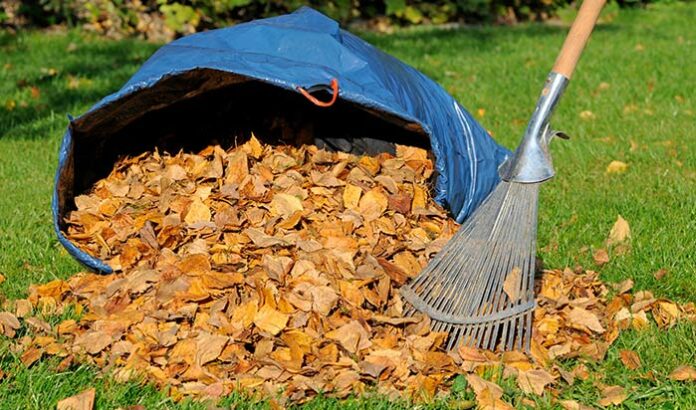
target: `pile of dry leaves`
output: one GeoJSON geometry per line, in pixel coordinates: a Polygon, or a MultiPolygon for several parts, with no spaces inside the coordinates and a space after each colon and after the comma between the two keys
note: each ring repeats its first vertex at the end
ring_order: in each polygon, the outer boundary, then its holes
{"type": "MultiPolygon", "coordinates": [[[[462,347],[450,353],[441,350],[446,334],[430,332],[427,316],[403,317],[398,287],[416,274],[455,232],[458,226],[428,196],[427,182],[434,169],[424,150],[399,146],[396,156],[359,157],[310,147],[265,146],[254,138],[231,151],[212,146],[197,154],[164,155],[154,152],[121,161],[88,195],[77,196],[66,235],[84,250],[108,262],[117,273],[103,276],[85,273],[30,288],[30,297],[10,303],[0,315],[0,332],[12,338],[24,321],[33,332],[17,340],[16,347],[27,367],[44,355],[64,357],[60,367],[86,361],[112,372],[119,381],[141,376],[169,388],[171,396],[221,397],[236,389],[254,390],[283,403],[303,402],[320,392],[339,397],[372,389],[391,396],[409,396],[421,400],[447,391],[454,374],[465,374],[482,408],[511,408],[498,385],[481,377],[486,369],[502,369],[503,377],[515,377],[522,391],[540,395],[588,374],[582,363],[570,373],[553,364],[556,358],[580,357],[599,361],[622,329],[648,326],[648,312],[659,327],[669,327],[681,318],[695,318],[694,307],[656,299],[648,292],[629,293],[631,282],[621,284],[610,301],[607,288],[593,271],[545,271],[539,282],[531,356],[516,351],[502,354],[462,347]],[[78,318],[51,326],[39,317],[64,313],[69,308],[78,318]]],[[[606,403],[620,402],[627,394],[619,386],[604,386],[606,403]]]]}

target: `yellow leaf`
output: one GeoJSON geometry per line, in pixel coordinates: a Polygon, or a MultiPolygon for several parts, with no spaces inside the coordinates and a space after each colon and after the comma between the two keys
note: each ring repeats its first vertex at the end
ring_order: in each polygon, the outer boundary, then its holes
{"type": "Polygon", "coordinates": [[[631,236],[629,223],[620,215],[618,215],[617,219],[611,230],[609,234],[607,244],[611,245],[620,243],[630,238],[631,236]]]}
{"type": "Polygon", "coordinates": [[[239,184],[249,175],[248,158],[245,152],[241,151],[237,151],[227,157],[227,167],[225,173],[225,182],[235,184],[239,184]]]}
{"type": "Polygon", "coordinates": [[[358,208],[359,203],[362,192],[361,188],[351,184],[347,184],[344,189],[343,196],[342,195],[343,203],[344,207],[348,209],[354,209],[358,208]]]}
{"type": "Polygon", "coordinates": [[[414,185],[414,196],[412,202],[411,209],[413,210],[426,208],[427,198],[426,192],[423,188],[414,185]]]}
{"type": "Polygon", "coordinates": [[[279,193],[274,196],[270,204],[270,208],[272,216],[282,216],[285,220],[298,211],[303,211],[304,208],[301,200],[297,197],[289,194],[279,193]]]}
{"type": "Polygon", "coordinates": [[[256,137],[252,131],[251,137],[245,145],[246,150],[251,157],[255,159],[259,159],[263,152],[263,146],[256,137]]]}
{"type": "Polygon", "coordinates": [[[196,223],[203,222],[209,222],[211,218],[211,211],[200,199],[196,197],[189,206],[188,211],[184,219],[187,224],[192,225],[196,223]]]}
{"type": "Polygon", "coordinates": [[[396,144],[396,156],[403,159],[405,161],[409,161],[413,160],[420,161],[426,161],[428,158],[428,152],[424,149],[412,146],[408,146],[396,144]]]}
{"type": "Polygon", "coordinates": [[[264,305],[256,314],[254,318],[254,324],[260,329],[273,335],[276,335],[282,331],[286,326],[289,319],[289,316],[273,308],[268,305],[264,305]]]}
{"type": "Polygon", "coordinates": [[[612,160],[609,164],[606,169],[606,173],[609,174],[619,174],[623,173],[627,170],[628,166],[629,165],[624,162],[616,160],[612,160]]]}
{"type": "Polygon", "coordinates": [[[399,253],[394,256],[394,264],[403,270],[408,276],[413,277],[417,275],[421,270],[422,268],[417,259],[412,253],[408,251],[404,251],[399,253]]]}
{"type": "Polygon", "coordinates": [[[95,388],[89,388],[76,395],[67,398],[62,400],[57,403],[57,410],[91,410],[94,408],[95,394],[95,388]]]}
{"type": "Polygon", "coordinates": [[[580,118],[584,120],[592,120],[596,117],[594,113],[588,110],[583,110],[585,111],[580,112],[580,118]]]}
{"type": "Polygon", "coordinates": [[[631,324],[634,329],[638,330],[647,329],[649,326],[649,322],[646,314],[645,311],[640,311],[632,315],[632,319],[631,324]]]}

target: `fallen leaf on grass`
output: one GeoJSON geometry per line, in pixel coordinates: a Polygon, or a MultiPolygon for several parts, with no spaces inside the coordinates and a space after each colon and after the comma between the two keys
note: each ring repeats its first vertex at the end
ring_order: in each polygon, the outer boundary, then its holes
{"type": "Polygon", "coordinates": [[[581,111],[579,115],[581,119],[586,120],[592,120],[596,118],[595,114],[591,111],[587,110],[583,110],[585,111],[581,111]]]}
{"type": "Polygon", "coordinates": [[[676,381],[692,381],[696,380],[696,369],[687,365],[683,365],[676,368],[670,373],[669,378],[676,381]]]}
{"type": "Polygon", "coordinates": [[[593,257],[594,261],[598,266],[602,266],[610,261],[609,256],[606,250],[604,249],[598,249],[593,252],[593,257]]]}
{"type": "Polygon", "coordinates": [[[610,232],[607,241],[608,245],[612,245],[620,243],[630,238],[631,234],[630,231],[630,227],[627,221],[620,215],[618,215],[617,219],[610,232]]]}
{"type": "Polygon", "coordinates": [[[628,169],[628,165],[624,162],[616,160],[614,160],[609,163],[606,169],[606,173],[609,174],[619,174],[624,173],[628,169]]]}
{"type": "Polygon", "coordinates": [[[493,410],[513,410],[512,406],[502,400],[503,391],[501,387],[494,383],[483,379],[479,376],[475,374],[467,374],[466,378],[467,381],[474,391],[477,403],[480,409],[493,410]]]}
{"type": "Polygon", "coordinates": [[[551,374],[542,369],[534,369],[536,370],[523,371],[519,371],[517,379],[518,386],[526,393],[533,393],[540,396],[542,395],[546,386],[554,382],[555,380],[551,374]]]}
{"type": "Polygon", "coordinates": [[[16,316],[9,312],[0,312],[0,332],[5,334],[5,336],[10,337],[14,337],[17,329],[19,329],[21,325],[16,316]]]}
{"type": "Polygon", "coordinates": [[[641,366],[640,358],[636,352],[628,350],[620,350],[620,356],[621,362],[627,367],[632,370],[635,370],[641,366]]]}
{"type": "Polygon", "coordinates": [[[623,294],[626,293],[632,289],[634,285],[634,281],[630,278],[616,284],[611,285],[614,290],[619,294],[623,294]]]}
{"type": "Polygon", "coordinates": [[[90,388],[78,394],[67,398],[62,400],[57,403],[57,410],[92,410],[94,407],[95,397],[95,393],[96,393],[94,388],[90,388]]]}
{"type": "Polygon", "coordinates": [[[565,410],[594,410],[594,408],[580,403],[574,400],[560,400],[559,402],[564,409],[565,410]]]}
{"type": "Polygon", "coordinates": [[[627,398],[627,394],[624,388],[620,386],[608,386],[601,390],[601,397],[598,401],[598,404],[604,407],[612,405],[618,405],[622,403],[627,398]]]}
{"type": "Polygon", "coordinates": [[[656,280],[660,280],[668,273],[667,269],[662,268],[658,270],[657,270],[653,275],[656,280]]]}
{"type": "Polygon", "coordinates": [[[20,359],[23,364],[27,367],[29,367],[34,363],[41,358],[43,354],[42,350],[35,347],[31,347],[25,351],[22,355],[20,359]]]}

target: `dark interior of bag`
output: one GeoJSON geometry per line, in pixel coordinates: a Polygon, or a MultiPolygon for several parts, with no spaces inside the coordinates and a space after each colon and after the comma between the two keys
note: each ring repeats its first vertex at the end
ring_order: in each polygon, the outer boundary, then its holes
{"type": "MultiPolygon", "coordinates": [[[[218,144],[226,149],[245,142],[252,133],[263,142],[274,144],[314,144],[325,149],[372,155],[382,152],[394,152],[394,143],[430,149],[428,136],[418,124],[338,98],[334,105],[327,108],[316,106],[301,94],[260,81],[220,71],[206,69],[187,72],[162,79],[154,86],[133,93],[80,118],[73,123],[73,136],[75,148],[70,166],[74,166],[74,182],[62,181],[70,186],[60,187],[65,199],[86,191],[98,180],[108,175],[116,161],[124,156],[133,156],[157,148],[161,152],[175,153],[179,151],[196,152],[209,145],[218,144]]],[[[321,101],[330,101],[331,95],[326,90],[311,94],[321,101]]],[[[63,213],[72,208],[72,199],[61,205],[63,213]]]]}

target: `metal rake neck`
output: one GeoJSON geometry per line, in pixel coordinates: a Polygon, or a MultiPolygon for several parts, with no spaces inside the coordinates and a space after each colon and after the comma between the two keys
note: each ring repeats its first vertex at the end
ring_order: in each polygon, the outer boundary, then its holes
{"type": "Polygon", "coordinates": [[[548,77],[520,144],[514,153],[500,168],[500,175],[502,179],[509,182],[530,183],[536,183],[544,181],[554,176],[555,172],[553,168],[550,154],[548,150],[549,143],[553,136],[562,134],[550,130],[549,121],[569,81],[566,77],[552,71],[548,77]]]}

